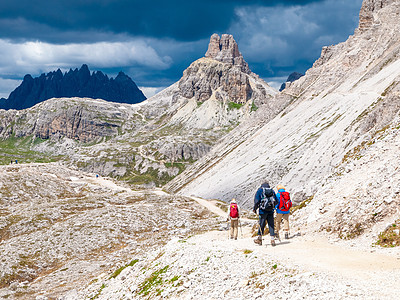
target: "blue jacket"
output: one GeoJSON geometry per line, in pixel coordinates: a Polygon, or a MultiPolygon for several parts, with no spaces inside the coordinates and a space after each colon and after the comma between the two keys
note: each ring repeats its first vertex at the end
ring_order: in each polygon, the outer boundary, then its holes
{"type": "Polygon", "coordinates": [[[280,200],[280,192],[285,192],[285,190],[284,189],[280,189],[276,195],[277,199],[277,203],[278,202],[276,206],[276,212],[282,214],[288,214],[290,213],[290,209],[289,211],[282,211],[278,208],[280,200]]]}
{"type": "MultiPolygon", "coordinates": [[[[255,212],[260,205],[262,198],[263,188],[269,188],[271,187],[267,184],[262,184],[260,188],[257,191],[254,198],[254,204],[253,211],[255,212]]],[[[273,210],[272,212],[268,211],[265,211],[261,209],[259,209],[259,215],[263,215],[269,213],[273,213],[273,210]]],[[[272,190],[275,201],[275,205],[277,205],[277,201],[278,199],[275,193],[276,192],[272,190]]]]}

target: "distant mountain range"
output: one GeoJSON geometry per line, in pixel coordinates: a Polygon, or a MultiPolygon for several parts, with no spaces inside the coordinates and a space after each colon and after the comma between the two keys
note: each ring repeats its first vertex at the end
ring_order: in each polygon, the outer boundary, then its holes
{"type": "Polygon", "coordinates": [[[111,78],[99,71],[90,73],[88,66],[85,63],[80,69],[70,70],[64,74],[60,69],[34,78],[29,74],[25,76],[21,84],[10,94],[8,99],[0,98],[0,108],[5,109],[15,109],[19,110],[31,107],[36,104],[51,98],[70,97],[84,97],[97,99],[97,98],[113,102],[118,102],[132,104],[141,102],[147,98],[144,95],[131,78],[122,72],[119,72],[115,79],[111,78]]]}

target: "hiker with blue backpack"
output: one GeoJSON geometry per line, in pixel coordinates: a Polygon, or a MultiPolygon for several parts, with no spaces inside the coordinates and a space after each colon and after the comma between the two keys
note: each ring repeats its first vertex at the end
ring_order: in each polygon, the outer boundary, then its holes
{"type": "Polygon", "coordinates": [[[290,209],[292,206],[292,201],[291,201],[289,192],[286,191],[284,186],[282,185],[278,185],[277,188],[278,191],[276,195],[278,202],[276,206],[276,221],[275,228],[276,236],[279,240],[279,236],[280,226],[283,218],[283,230],[285,234],[285,239],[289,239],[289,221],[290,209]]]}
{"type": "Polygon", "coordinates": [[[228,209],[228,216],[227,221],[231,220],[230,221],[230,238],[233,239],[237,240],[238,235],[238,231],[240,214],[240,209],[237,203],[235,198],[234,197],[231,201],[231,202],[228,209]]]}
{"type": "Polygon", "coordinates": [[[274,191],[270,186],[268,182],[264,182],[258,189],[255,195],[254,199],[254,203],[253,212],[256,213],[258,208],[259,221],[258,237],[253,241],[257,244],[262,245],[262,238],[266,224],[268,224],[269,232],[271,239],[271,245],[275,247],[274,224],[274,210],[278,200],[276,195],[274,191]]]}

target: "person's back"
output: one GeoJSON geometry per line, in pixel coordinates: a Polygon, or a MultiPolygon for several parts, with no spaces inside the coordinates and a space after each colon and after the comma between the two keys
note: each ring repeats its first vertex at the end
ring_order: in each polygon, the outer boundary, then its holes
{"type": "Polygon", "coordinates": [[[278,200],[278,204],[276,206],[276,225],[275,223],[276,234],[279,238],[279,233],[282,220],[283,220],[284,225],[283,230],[285,233],[285,239],[289,239],[289,222],[290,208],[292,207],[292,203],[291,201],[289,192],[286,191],[284,186],[282,185],[278,185],[277,188],[278,192],[276,195],[278,200]]]}
{"type": "Polygon", "coordinates": [[[276,204],[276,200],[277,200],[275,192],[270,187],[269,182],[264,182],[257,191],[255,195],[253,210],[255,214],[258,208],[259,220],[259,224],[258,237],[253,241],[257,244],[262,245],[262,236],[264,233],[264,229],[267,223],[268,224],[271,241],[271,245],[275,247],[274,228],[274,208],[276,204]]]}
{"type": "Polygon", "coordinates": [[[228,216],[227,221],[231,220],[230,221],[230,238],[236,240],[238,236],[238,230],[240,214],[240,209],[237,203],[235,198],[233,198],[230,203],[228,210],[228,216]]]}

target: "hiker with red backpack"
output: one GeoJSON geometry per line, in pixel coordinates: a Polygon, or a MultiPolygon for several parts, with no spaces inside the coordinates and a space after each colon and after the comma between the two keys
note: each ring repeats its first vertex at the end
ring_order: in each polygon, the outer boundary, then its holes
{"type": "Polygon", "coordinates": [[[259,220],[259,224],[258,237],[253,241],[257,244],[262,245],[262,237],[264,233],[264,229],[267,223],[269,228],[269,232],[271,239],[271,245],[275,247],[274,226],[274,210],[277,203],[277,197],[274,191],[270,186],[268,182],[264,182],[257,191],[255,195],[253,212],[256,213],[258,208],[259,220]]]}
{"type": "Polygon", "coordinates": [[[289,221],[290,209],[292,206],[292,201],[291,201],[289,192],[285,192],[285,187],[282,185],[278,185],[277,188],[278,192],[276,195],[278,200],[278,204],[276,206],[276,221],[275,228],[276,236],[279,240],[279,234],[280,226],[283,218],[284,227],[283,225],[283,230],[285,233],[285,239],[289,239],[289,221]]]}
{"type": "Polygon", "coordinates": [[[238,231],[240,214],[240,209],[237,203],[235,198],[233,198],[230,203],[228,211],[228,216],[227,221],[231,220],[230,221],[230,238],[233,239],[237,240],[238,235],[238,231]]]}

